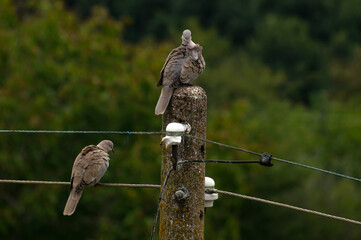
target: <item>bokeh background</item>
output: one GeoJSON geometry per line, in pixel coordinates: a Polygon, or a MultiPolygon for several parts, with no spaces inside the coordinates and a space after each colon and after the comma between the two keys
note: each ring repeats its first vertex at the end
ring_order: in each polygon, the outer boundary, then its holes
{"type": "MultiPolygon", "coordinates": [[[[161,68],[170,50],[180,45],[180,35],[185,28],[191,29],[194,41],[202,45],[207,67],[196,83],[206,90],[208,97],[208,109],[207,138],[259,152],[269,152],[278,157],[361,178],[361,77],[361,0],[298,0],[294,1],[264,0],[217,0],[211,1],[171,0],[167,1],[127,0],[94,0],[62,1],[0,0],[0,129],[161,131],[161,117],[153,114],[160,91],[156,86],[161,68]]],[[[150,237],[159,191],[155,189],[87,188],[73,217],[64,217],[62,213],[68,194],[67,186],[0,184],[0,239],[146,239],[150,237]]],[[[0,136],[0,179],[17,179],[68,181],[74,159],[82,147],[107,139],[112,139],[117,148],[103,182],[160,183],[160,136],[143,136],[56,134],[2,134],[0,136]]],[[[281,163],[275,161],[275,166],[268,168],[257,165],[207,165],[206,174],[216,180],[216,188],[250,195],[361,220],[360,183],[281,163]]],[[[361,227],[299,212],[221,195],[213,208],[207,210],[205,221],[205,238],[210,240],[237,239],[361,239],[361,227]]],[[[207,157],[214,159],[252,159],[251,155],[207,144],[207,157]]]]}

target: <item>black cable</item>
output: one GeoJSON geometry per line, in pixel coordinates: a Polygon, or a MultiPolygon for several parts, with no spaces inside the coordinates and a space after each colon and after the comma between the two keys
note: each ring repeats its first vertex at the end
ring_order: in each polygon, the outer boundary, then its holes
{"type": "Polygon", "coordinates": [[[151,238],[149,239],[153,240],[154,234],[155,234],[155,230],[158,218],[160,207],[161,202],[163,193],[166,185],[168,181],[170,175],[173,170],[173,165],[169,170],[162,185],[159,197],[156,213],[154,219],[152,230],[151,238]]]}
{"type": "Polygon", "coordinates": [[[199,162],[200,163],[204,162],[207,163],[207,162],[214,163],[231,163],[235,164],[246,163],[260,163],[260,161],[258,160],[219,160],[209,159],[206,159],[202,160],[183,160],[178,163],[178,164],[189,163],[195,163],[199,162]]]}

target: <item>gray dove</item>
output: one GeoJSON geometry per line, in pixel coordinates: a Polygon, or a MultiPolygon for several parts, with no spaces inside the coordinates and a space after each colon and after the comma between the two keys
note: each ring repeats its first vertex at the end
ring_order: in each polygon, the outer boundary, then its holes
{"type": "Polygon", "coordinates": [[[161,94],[157,103],[155,110],[155,115],[163,114],[165,111],[172,96],[174,90],[178,85],[181,72],[184,63],[186,59],[186,53],[187,49],[194,48],[195,44],[191,39],[191,30],[184,30],[182,36],[182,45],[172,50],[168,56],[162,69],[161,68],[160,79],[157,84],[158,87],[162,86],[161,94]]]}
{"type": "Polygon", "coordinates": [[[80,199],[85,186],[89,185],[93,186],[99,182],[108,168],[110,159],[108,154],[109,150],[114,152],[113,147],[112,141],[108,140],[102,140],[97,146],[93,145],[85,146],[75,159],[74,163],[71,176],[71,185],[70,187],[71,191],[66,204],[64,210],[63,214],[69,216],[73,214],[80,199]]]}

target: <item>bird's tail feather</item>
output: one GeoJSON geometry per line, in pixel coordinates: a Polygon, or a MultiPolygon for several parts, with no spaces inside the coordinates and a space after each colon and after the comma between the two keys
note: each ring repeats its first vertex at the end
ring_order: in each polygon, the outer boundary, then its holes
{"type": "Polygon", "coordinates": [[[161,93],[161,94],[158,101],[155,109],[155,113],[156,115],[163,114],[165,111],[168,105],[173,93],[173,88],[167,86],[163,86],[161,93]]]}
{"type": "Polygon", "coordinates": [[[77,192],[75,188],[74,187],[71,191],[64,209],[63,215],[71,216],[74,212],[81,197],[83,190],[77,192]]]}

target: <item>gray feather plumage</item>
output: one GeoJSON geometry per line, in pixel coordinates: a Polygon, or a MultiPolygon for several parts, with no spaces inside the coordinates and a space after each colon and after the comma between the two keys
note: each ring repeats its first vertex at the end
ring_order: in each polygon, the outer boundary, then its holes
{"type": "Polygon", "coordinates": [[[195,44],[197,45],[191,49],[187,49],[186,55],[186,59],[181,69],[180,82],[184,84],[190,84],[202,73],[205,68],[206,65],[204,59],[202,55],[202,48],[199,44],[195,44]]]}

